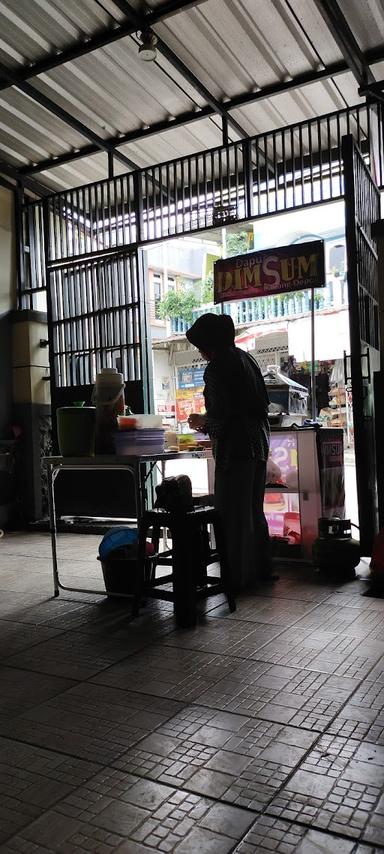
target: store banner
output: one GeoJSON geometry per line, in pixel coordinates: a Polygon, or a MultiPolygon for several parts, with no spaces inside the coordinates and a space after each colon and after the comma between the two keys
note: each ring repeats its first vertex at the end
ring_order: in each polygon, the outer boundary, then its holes
{"type": "Polygon", "coordinates": [[[180,389],[199,388],[204,387],[204,377],[205,367],[190,367],[186,368],[178,368],[178,386],[180,389]]]}
{"type": "Polygon", "coordinates": [[[205,414],[205,403],[203,389],[192,388],[190,389],[176,389],[176,416],[177,422],[182,423],[186,422],[191,413],[205,414]]]}
{"type": "Polygon", "coordinates": [[[214,297],[215,303],[287,293],[303,289],[325,287],[325,272],[324,242],[320,240],[312,241],[249,253],[217,261],[214,266],[214,297]]]}

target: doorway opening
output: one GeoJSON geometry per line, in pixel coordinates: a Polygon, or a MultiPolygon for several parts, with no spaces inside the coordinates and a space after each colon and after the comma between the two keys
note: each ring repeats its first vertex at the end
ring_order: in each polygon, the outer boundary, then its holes
{"type": "MultiPolygon", "coordinates": [[[[203,411],[204,364],[198,352],[188,344],[185,334],[188,327],[203,313],[224,311],[232,316],[236,330],[236,344],[254,355],[264,373],[273,368],[288,376],[307,390],[310,403],[311,351],[310,294],[305,291],[276,296],[241,300],[220,306],[213,303],[213,266],[216,259],[275,246],[292,244],[321,238],[325,242],[326,286],[315,293],[315,334],[316,410],[319,421],[326,427],[343,429],[344,445],[346,515],[357,526],[358,520],[353,425],[353,405],[351,388],[345,378],[344,352],[350,353],[344,210],[343,201],[325,205],[210,230],[201,235],[173,239],[145,248],[149,324],[152,346],[153,382],[155,411],[163,416],[166,423],[182,432],[188,432],[187,420],[190,413],[203,411]]],[[[186,462],[168,463],[170,473],[190,473],[196,493],[207,489],[205,466],[192,463],[186,472],[186,462]]],[[[290,498],[284,496],[284,510],[295,512],[290,498]]]]}

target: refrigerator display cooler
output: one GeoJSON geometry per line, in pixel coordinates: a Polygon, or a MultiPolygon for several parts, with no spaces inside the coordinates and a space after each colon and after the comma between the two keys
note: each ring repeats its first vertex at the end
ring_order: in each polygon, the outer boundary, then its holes
{"type": "Polygon", "coordinates": [[[317,428],[309,427],[297,429],[282,428],[271,432],[270,453],[267,468],[267,482],[264,508],[275,553],[282,556],[293,556],[311,559],[313,543],[318,535],[318,521],[320,517],[335,518],[344,518],[345,514],[343,431],[338,429],[317,428]]]}

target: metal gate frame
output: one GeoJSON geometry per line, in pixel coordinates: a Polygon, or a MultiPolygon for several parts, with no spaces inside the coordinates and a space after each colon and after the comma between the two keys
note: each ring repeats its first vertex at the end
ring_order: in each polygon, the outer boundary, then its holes
{"type": "MultiPolygon", "coordinates": [[[[150,399],[150,361],[148,351],[148,323],[141,247],[150,243],[224,224],[245,221],[345,197],[347,213],[347,227],[351,246],[349,264],[351,286],[350,295],[352,367],[356,416],[355,423],[359,461],[358,492],[362,509],[362,542],[370,547],[374,525],[375,486],[371,484],[369,491],[364,484],[369,457],[364,424],[364,384],[359,345],[359,282],[357,270],[357,240],[355,231],[356,199],[347,182],[343,182],[345,143],[341,141],[344,133],[349,134],[349,145],[363,147],[365,157],[369,158],[370,128],[370,105],[364,104],[266,133],[226,146],[149,167],[108,180],[47,196],[43,203],[44,252],[41,252],[41,202],[28,207],[31,276],[21,295],[21,300],[33,299],[33,293],[43,289],[53,269],[87,262],[108,263],[107,259],[119,255],[137,258],[140,317],[140,355],[144,397],[148,406],[150,399]],[[267,159],[273,166],[273,174],[267,173],[265,166],[267,159]]],[[[383,184],[383,139],[380,133],[379,184],[383,184]]],[[[51,333],[54,316],[50,295],[47,303],[51,333]]],[[[51,358],[51,377],[55,377],[54,351],[51,358]]],[[[383,109],[379,107],[380,128],[383,129],[383,109]]],[[[363,231],[364,238],[371,245],[370,236],[363,231]]],[[[366,167],[360,156],[364,175],[366,167]]]]}
{"type": "MultiPolygon", "coordinates": [[[[375,242],[371,234],[371,227],[380,217],[380,193],[351,135],[343,137],[342,146],[344,172],[345,212],[350,335],[350,377],[352,385],[356,472],[361,549],[363,554],[371,555],[375,535],[378,529],[377,466],[375,441],[374,373],[380,369],[378,305],[378,260],[375,242]]],[[[346,383],[349,378],[346,365],[346,383]]]]}
{"type": "MultiPolygon", "coordinates": [[[[137,411],[150,411],[153,398],[152,363],[149,354],[149,322],[145,287],[146,275],[146,257],[142,249],[135,245],[122,251],[105,256],[98,254],[77,260],[55,261],[46,257],[45,271],[50,369],[51,405],[53,414],[58,406],[73,403],[75,389],[77,399],[90,400],[96,373],[103,367],[119,366],[125,378],[127,399],[137,411]]],[[[44,200],[43,212],[44,246],[50,246],[52,213],[44,200]]],[[[52,421],[53,445],[57,447],[56,420],[53,416],[52,421]]]]}

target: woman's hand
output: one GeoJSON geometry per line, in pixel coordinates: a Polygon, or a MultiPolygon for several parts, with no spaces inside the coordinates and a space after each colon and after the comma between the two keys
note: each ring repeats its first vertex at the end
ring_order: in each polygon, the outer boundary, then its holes
{"type": "Polygon", "coordinates": [[[204,432],[206,428],[206,417],[200,414],[192,413],[188,419],[188,424],[191,429],[196,430],[200,430],[204,432]]]}

